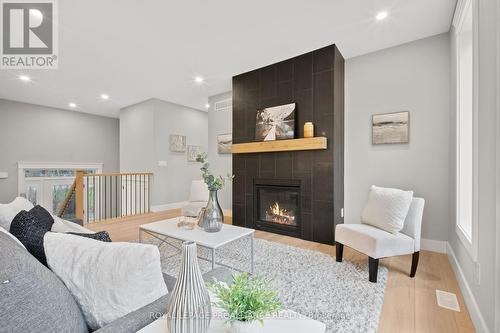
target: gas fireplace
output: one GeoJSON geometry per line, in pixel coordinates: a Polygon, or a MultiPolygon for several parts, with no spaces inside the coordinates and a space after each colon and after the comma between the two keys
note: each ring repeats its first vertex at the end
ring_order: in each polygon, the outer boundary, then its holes
{"type": "Polygon", "coordinates": [[[255,179],[254,182],[255,216],[255,228],[258,229],[298,237],[300,237],[300,180],[270,179],[255,179]]]}
{"type": "Polygon", "coordinates": [[[280,224],[296,226],[295,217],[295,213],[293,210],[289,210],[282,208],[284,205],[283,203],[280,207],[280,203],[276,201],[266,210],[265,215],[265,219],[266,221],[280,224]]]}

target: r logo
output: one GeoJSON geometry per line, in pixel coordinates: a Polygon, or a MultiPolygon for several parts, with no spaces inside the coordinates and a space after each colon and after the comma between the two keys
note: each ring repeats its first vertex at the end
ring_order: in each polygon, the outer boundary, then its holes
{"type": "Polygon", "coordinates": [[[52,34],[53,30],[52,21],[52,3],[3,3],[3,46],[4,54],[52,54],[53,41],[52,34]]]}

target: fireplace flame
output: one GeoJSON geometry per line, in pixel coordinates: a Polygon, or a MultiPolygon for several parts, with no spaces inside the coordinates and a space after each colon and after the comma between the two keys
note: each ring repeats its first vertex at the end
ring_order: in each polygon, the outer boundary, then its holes
{"type": "Polygon", "coordinates": [[[267,212],[266,217],[273,222],[281,224],[291,225],[295,225],[295,217],[293,213],[283,208],[281,208],[278,202],[276,202],[270,206],[267,212]]]}

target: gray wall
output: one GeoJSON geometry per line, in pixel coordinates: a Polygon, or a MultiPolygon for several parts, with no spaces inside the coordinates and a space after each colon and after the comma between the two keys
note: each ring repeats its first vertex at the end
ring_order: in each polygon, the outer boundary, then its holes
{"type": "Polygon", "coordinates": [[[120,110],[120,166],[122,171],[135,172],[154,172],[152,205],[162,205],[181,202],[188,199],[191,180],[201,179],[200,163],[195,162],[188,162],[186,152],[170,152],[169,147],[169,134],[176,134],[187,135],[187,145],[198,145],[202,147],[202,151],[207,151],[208,123],[208,113],[157,99],[151,99],[120,110]],[[158,161],[167,161],[167,167],[158,166],[158,161]]]}
{"type": "MultiPolygon", "coordinates": [[[[226,100],[232,98],[232,91],[209,97],[209,102],[210,106],[208,114],[208,155],[212,170],[215,175],[222,175],[224,176],[232,172],[232,154],[218,154],[217,149],[217,135],[221,134],[232,133],[232,110],[230,109],[223,111],[215,111],[214,106],[217,101],[226,100]]],[[[220,204],[223,209],[232,209],[232,184],[226,184],[225,188],[219,192],[219,197],[220,204]]]]}
{"type": "MultiPolygon", "coordinates": [[[[475,282],[475,268],[476,264],[458,237],[455,230],[456,220],[456,204],[454,199],[456,195],[455,179],[456,175],[456,133],[454,125],[456,121],[456,96],[454,88],[451,93],[452,109],[450,121],[452,125],[450,135],[451,147],[450,154],[451,158],[450,173],[450,211],[451,217],[448,233],[448,240],[460,267],[476,301],[485,323],[490,332],[500,332],[500,327],[495,328],[495,302],[494,291],[498,292],[499,284],[495,282],[495,259],[496,245],[499,241],[495,234],[496,205],[500,199],[496,190],[496,182],[499,176],[496,169],[496,155],[499,149],[497,139],[497,119],[498,113],[496,95],[498,91],[496,74],[498,69],[496,62],[496,25],[494,21],[498,21],[495,1],[487,0],[479,2],[479,65],[478,128],[479,143],[478,158],[478,247],[478,255],[477,262],[480,266],[480,279],[479,284],[475,282]]],[[[455,38],[451,38],[451,75],[452,87],[456,87],[455,62],[455,38]]],[[[468,303],[469,311],[478,331],[481,332],[479,323],[480,319],[475,316],[472,304],[468,303]]],[[[496,278],[499,282],[498,274],[496,278]]]]}
{"type": "Polygon", "coordinates": [[[9,172],[9,178],[0,180],[0,202],[4,203],[10,201],[16,196],[18,191],[17,176],[17,161],[42,162],[62,162],[103,163],[105,172],[115,172],[119,170],[119,120],[116,119],[22,103],[0,99],[0,172],[9,172]]]}
{"type": "Polygon", "coordinates": [[[424,197],[426,201],[423,224],[422,237],[435,240],[447,240],[449,219],[449,174],[450,65],[449,34],[443,34],[346,60],[345,177],[345,223],[359,223],[361,211],[366,201],[370,185],[393,187],[413,190],[416,196],[424,197]],[[371,115],[378,113],[394,112],[397,111],[410,111],[410,137],[409,144],[386,145],[371,145],[371,115]]]}

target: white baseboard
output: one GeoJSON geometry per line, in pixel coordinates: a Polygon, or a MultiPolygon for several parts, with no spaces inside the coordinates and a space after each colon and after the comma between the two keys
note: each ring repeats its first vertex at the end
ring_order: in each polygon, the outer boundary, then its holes
{"type": "Polygon", "coordinates": [[[153,212],[157,212],[174,209],[178,209],[180,208],[188,202],[184,201],[183,202],[179,202],[166,204],[158,205],[152,205],[151,207],[151,211],[153,212]]]}
{"type": "Polygon", "coordinates": [[[447,248],[447,254],[455,274],[461,291],[468,310],[476,330],[479,333],[490,333],[486,323],[484,318],[482,315],[471,289],[459,264],[454,252],[452,248],[448,242],[446,242],[447,248]]]}
{"type": "Polygon", "coordinates": [[[442,241],[427,239],[421,239],[421,249],[424,250],[441,253],[447,253],[447,243],[446,241],[442,241]]]}

